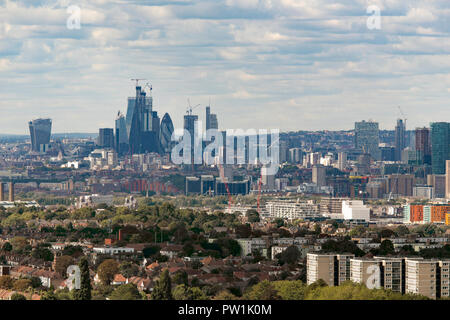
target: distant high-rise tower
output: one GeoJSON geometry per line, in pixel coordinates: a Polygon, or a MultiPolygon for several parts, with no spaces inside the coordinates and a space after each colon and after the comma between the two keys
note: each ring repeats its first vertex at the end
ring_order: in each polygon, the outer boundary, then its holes
{"type": "Polygon", "coordinates": [[[0,183],[0,201],[5,201],[5,183],[1,182],[0,183]]]}
{"type": "Polygon", "coordinates": [[[151,96],[147,96],[147,94],[140,86],[136,86],[136,98],[128,98],[128,106],[126,120],[127,135],[129,143],[129,151],[133,154],[140,154],[148,152],[160,152],[159,129],[159,119],[156,113],[152,111],[153,105],[153,100],[151,96]]]}
{"type": "Polygon", "coordinates": [[[11,182],[9,184],[9,202],[14,202],[15,200],[14,188],[14,184],[15,183],[11,182]]]}
{"type": "Polygon", "coordinates": [[[338,168],[340,171],[344,171],[346,169],[347,163],[347,153],[343,152],[339,152],[338,155],[338,168]]]}
{"type": "Polygon", "coordinates": [[[446,198],[449,199],[450,199],[450,160],[446,160],[446,174],[445,183],[446,187],[445,188],[446,198]]]}
{"type": "Polygon", "coordinates": [[[51,119],[37,119],[29,122],[29,126],[32,148],[32,152],[44,153],[48,151],[50,142],[52,121],[51,119]]]}
{"type": "Polygon", "coordinates": [[[427,164],[431,165],[431,140],[430,129],[428,128],[416,128],[415,133],[415,147],[417,155],[418,160],[419,159],[420,163],[427,164]]]}
{"type": "Polygon", "coordinates": [[[370,121],[369,122],[363,121],[361,122],[355,122],[355,148],[363,151],[370,154],[375,160],[381,160],[381,152],[379,148],[379,123],[370,121]]]}
{"type": "Polygon", "coordinates": [[[450,123],[444,122],[431,123],[432,157],[432,170],[433,174],[445,174],[445,166],[446,160],[450,160],[450,123]]]}
{"type": "Polygon", "coordinates": [[[218,129],[218,124],[217,115],[210,112],[210,106],[206,106],[206,130],[213,129],[218,129]]]}
{"type": "Polygon", "coordinates": [[[395,128],[395,160],[397,161],[401,161],[401,157],[403,149],[406,147],[405,139],[405,135],[406,127],[405,122],[401,119],[397,119],[397,124],[395,128]]]}
{"type": "Polygon", "coordinates": [[[210,125],[210,106],[206,106],[206,130],[209,130],[211,128],[210,125]]]}
{"type": "Polygon", "coordinates": [[[98,141],[97,142],[99,147],[104,148],[114,148],[114,129],[110,128],[100,128],[99,131],[98,141]]]}
{"type": "MultiPolygon", "coordinates": [[[[191,158],[193,157],[193,153],[195,140],[195,135],[196,131],[195,128],[197,125],[198,119],[198,115],[187,114],[185,115],[184,116],[184,130],[186,130],[189,132],[190,136],[191,149],[190,154],[191,154],[191,158]]],[[[183,152],[185,151],[184,149],[183,152]]]]}
{"type": "Polygon", "coordinates": [[[167,112],[163,117],[161,123],[160,133],[160,137],[162,149],[164,153],[170,153],[171,151],[172,142],[171,140],[174,129],[173,123],[169,114],[167,112]]]}
{"type": "Polygon", "coordinates": [[[129,141],[128,140],[126,124],[125,116],[119,111],[115,122],[115,148],[116,152],[120,155],[122,155],[128,152],[129,141]]]}
{"type": "Polygon", "coordinates": [[[312,182],[316,184],[319,187],[326,186],[326,167],[325,167],[321,165],[314,165],[312,169],[312,182]]]}

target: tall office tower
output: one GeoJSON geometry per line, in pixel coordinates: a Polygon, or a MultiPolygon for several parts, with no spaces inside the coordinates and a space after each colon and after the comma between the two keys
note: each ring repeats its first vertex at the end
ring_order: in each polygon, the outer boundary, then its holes
{"type": "Polygon", "coordinates": [[[11,182],[9,184],[9,202],[14,202],[15,200],[14,188],[14,184],[15,183],[11,182]]]}
{"type": "Polygon", "coordinates": [[[154,134],[156,139],[156,147],[159,151],[161,149],[160,146],[160,119],[156,111],[153,111],[152,114],[152,123],[151,130],[154,134]]]}
{"type": "Polygon", "coordinates": [[[436,175],[430,174],[432,175],[427,175],[427,184],[428,186],[432,186],[434,190],[434,197],[437,198],[444,198],[445,196],[445,183],[446,175],[436,175]]]}
{"type": "Polygon", "coordinates": [[[338,168],[340,171],[344,171],[346,169],[347,163],[347,153],[343,152],[339,152],[338,155],[338,168]]]}
{"type": "Polygon", "coordinates": [[[36,119],[29,122],[29,126],[32,148],[32,152],[44,153],[48,151],[50,142],[52,121],[51,119],[36,119]]]}
{"type": "Polygon", "coordinates": [[[423,127],[425,128],[416,128],[415,133],[415,147],[417,155],[417,157],[420,161],[420,163],[427,164],[431,165],[431,139],[430,130],[431,129],[423,127]]]}
{"type": "Polygon", "coordinates": [[[5,184],[2,182],[0,182],[0,201],[5,201],[5,184]]]}
{"type": "Polygon", "coordinates": [[[275,176],[269,172],[268,171],[268,166],[262,166],[261,171],[261,180],[263,187],[264,185],[265,190],[275,190],[275,176]]]}
{"type": "Polygon", "coordinates": [[[210,106],[206,106],[206,125],[205,129],[207,130],[212,129],[218,129],[218,124],[217,115],[210,112],[210,106]]]}
{"type": "Polygon", "coordinates": [[[218,124],[217,115],[215,114],[210,114],[210,129],[218,129],[218,124]]]}
{"type": "Polygon", "coordinates": [[[120,155],[126,154],[128,151],[128,146],[129,146],[127,133],[126,122],[125,116],[119,111],[117,117],[115,121],[115,148],[116,152],[120,155]]]}
{"type": "Polygon", "coordinates": [[[100,128],[99,130],[99,134],[97,143],[99,147],[104,148],[114,148],[114,129],[110,128],[100,128]]]}
{"type": "Polygon", "coordinates": [[[314,165],[312,169],[312,182],[316,184],[319,187],[326,186],[326,167],[325,167],[321,165],[314,165]]]}
{"type": "Polygon", "coordinates": [[[204,129],[209,130],[211,128],[210,121],[211,120],[210,113],[210,106],[206,106],[206,128],[204,129]]]}
{"type": "Polygon", "coordinates": [[[158,119],[155,120],[155,114],[152,110],[153,106],[153,100],[151,96],[147,96],[147,94],[140,86],[136,86],[136,98],[128,98],[128,104],[126,120],[126,125],[129,144],[129,151],[133,154],[140,154],[150,152],[160,152],[159,130],[159,126],[154,125],[158,119]]]}
{"type": "Polygon", "coordinates": [[[446,193],[446,198],[449,199],[450,199],[450,160],[446,160],[446,193]]]}
{"type": "Polygon", "coordinates": [[[279,158],[279,162],[282,163],[287,162],[288,160],[288,145],[287,141],[281,140],[280,139],[279,148],[279,154],[280,152],[279,158]]]}
{"type": "MultiPolygon", "coordinates": [[[[198,120],[198,115],[187,114],[185,115],[184,116],[184,130],[188,131],[190,135],[190,139],[191,149],[190,151],[191,157],[192,160],[194,156],[194,144],[196,140],[195,138],[196,128],[198,120]]],[[[201,134],[199,133],[197,132],[197,134],[201,134]]],[[[187,150],[183,150],[183,152],[185,151],[187,150]]]]}
{"type": "Polygon", "coordinates": [[[361,150],[366,153],[368,153],[376,160],[381,160],[381,153],[379,147],[379,123],[370,121],[369,122],[363,121],[361,122],[355,122],[355,148],[361,150]]]}
{"type": "Polygon", "coordinates": [[[330,254],[308,253],[307,256],[307,284],[309,285],[320,279],[326,282],[328,286],[337,286],[346,281],[350,280],[350,260],[355,256],[352,254],[330,254]]]}
{"type": "Polygon", "coordinates": [[[401,161],[401,155],[403,150],[406,146],[405,136],[406,126],[405,122],[401,119],[397,119],[397,124],[395,128],[395,160],[397,161],[401,161]]]}
{"type": "Polygon", "coordinates": [[[160,136],[162,151],[165,153],[170,153],[171,151],[171,147],[173,144],[171,138],[172,140],[172,135],[174,131],[174,128],[173,123],[169,114],[167,113],[166,112],[161,121],[160,136]]]}
{"type": "Polygon", "coordinates": [[[450,159],[450,123],[444,122],[437,122],[431,124],[432,156],[432,174],[445,174],[445,161],[450,159]]]}

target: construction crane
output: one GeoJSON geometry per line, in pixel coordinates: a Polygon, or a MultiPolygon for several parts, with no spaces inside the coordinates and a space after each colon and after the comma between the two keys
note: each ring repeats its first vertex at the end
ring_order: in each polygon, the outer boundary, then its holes
{"type": "Polygon", "coordinates": [[[406,124],[407,117],[406,119],[406,116],[403,112],[400,106],[398,106],[399,111],[402,117],[404,118],[406,124]]]}
{"type": "Polygon", "coordinates": [[[258,183],[258,187],[257,204],[257,211],[260,215],[261,214],[260,209],[260,204],[261,192],[262,180],[263,176],[262,178],[262,173],[261,173],[258,183]]]}
{"type": "Polygon", "coordinates": [[[136,83],[136,87],[139,86],[139,81],[143,81],[148,79],[131,79],[131,81],[135,81],[136,83]]]}
{"type": "Polygon", "coordinates": [[[188,107],[186,113],[186,114],[191,115],[192,115],[192,111],[196,108],[202,104],[197,104],[197,105],[192,107],[190,101],[189,97],[188,99],[188,107]]]}
{"type": "Polygon", "coordinates": [[[233,204],[233,200],[231,195],[227,181],[227,180],[225,177],[224,170],[223,166],[222,166],[219,161],[218,166],[220,178],[222,179],[223,183],[224,182],[228,197],[228,208],[231,209],[231,205],[233,204]]]}

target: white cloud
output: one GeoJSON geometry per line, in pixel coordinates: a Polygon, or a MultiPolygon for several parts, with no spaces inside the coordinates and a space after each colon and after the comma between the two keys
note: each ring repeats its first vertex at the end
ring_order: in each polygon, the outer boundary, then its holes
{"type": "Polygon", "coordinates": [[[325,0],[173,0],[166,2],[123,0],[78,0],[81,11],[81,30],[70,30],[66,28],[67,8],[73,1],[31,1],[19,0],[0,2],[0,84],[2,91],[0,107],[9,116],[0,118],[1,132],[25,133],[28,117],[53,116],[55,131],[97,131],[98,126],[113,125],[114,116],[119,109],[125,112],[127,96],[133,93],[131,78],[148,78],[154,89],[155,108],[161,115],[168,111],[177,126],[181,126],[187,98],[206,105],[210,97],[222,128],[246,127],[249,121],[256,127],[278,127],[285,130],[351,128],[355,120],[374,118],[387,128],[394,126],[396,114],[392,110],[392,105],[402,105],[408,113],[408,125],[418,126],[447,116],[450,83],[449,40],[450,3],[446,0],[408,2],[400,0],[349,0],[336,3],[325,0]],[[366,9],[371,4],[381,8],[382,30],[368,30],[366,9]]]}

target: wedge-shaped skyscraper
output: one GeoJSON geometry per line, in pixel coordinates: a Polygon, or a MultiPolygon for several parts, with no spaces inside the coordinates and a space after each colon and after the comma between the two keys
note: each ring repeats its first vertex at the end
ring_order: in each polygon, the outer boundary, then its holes
{"type": "Polygon", "coordinates": [[[48,151],[50,143],[51,134],[52,120],[50,119],[36,119],[29,122],[30,135],[31,139],[32,149],[33,152],[44,153],[48,151]]]}

